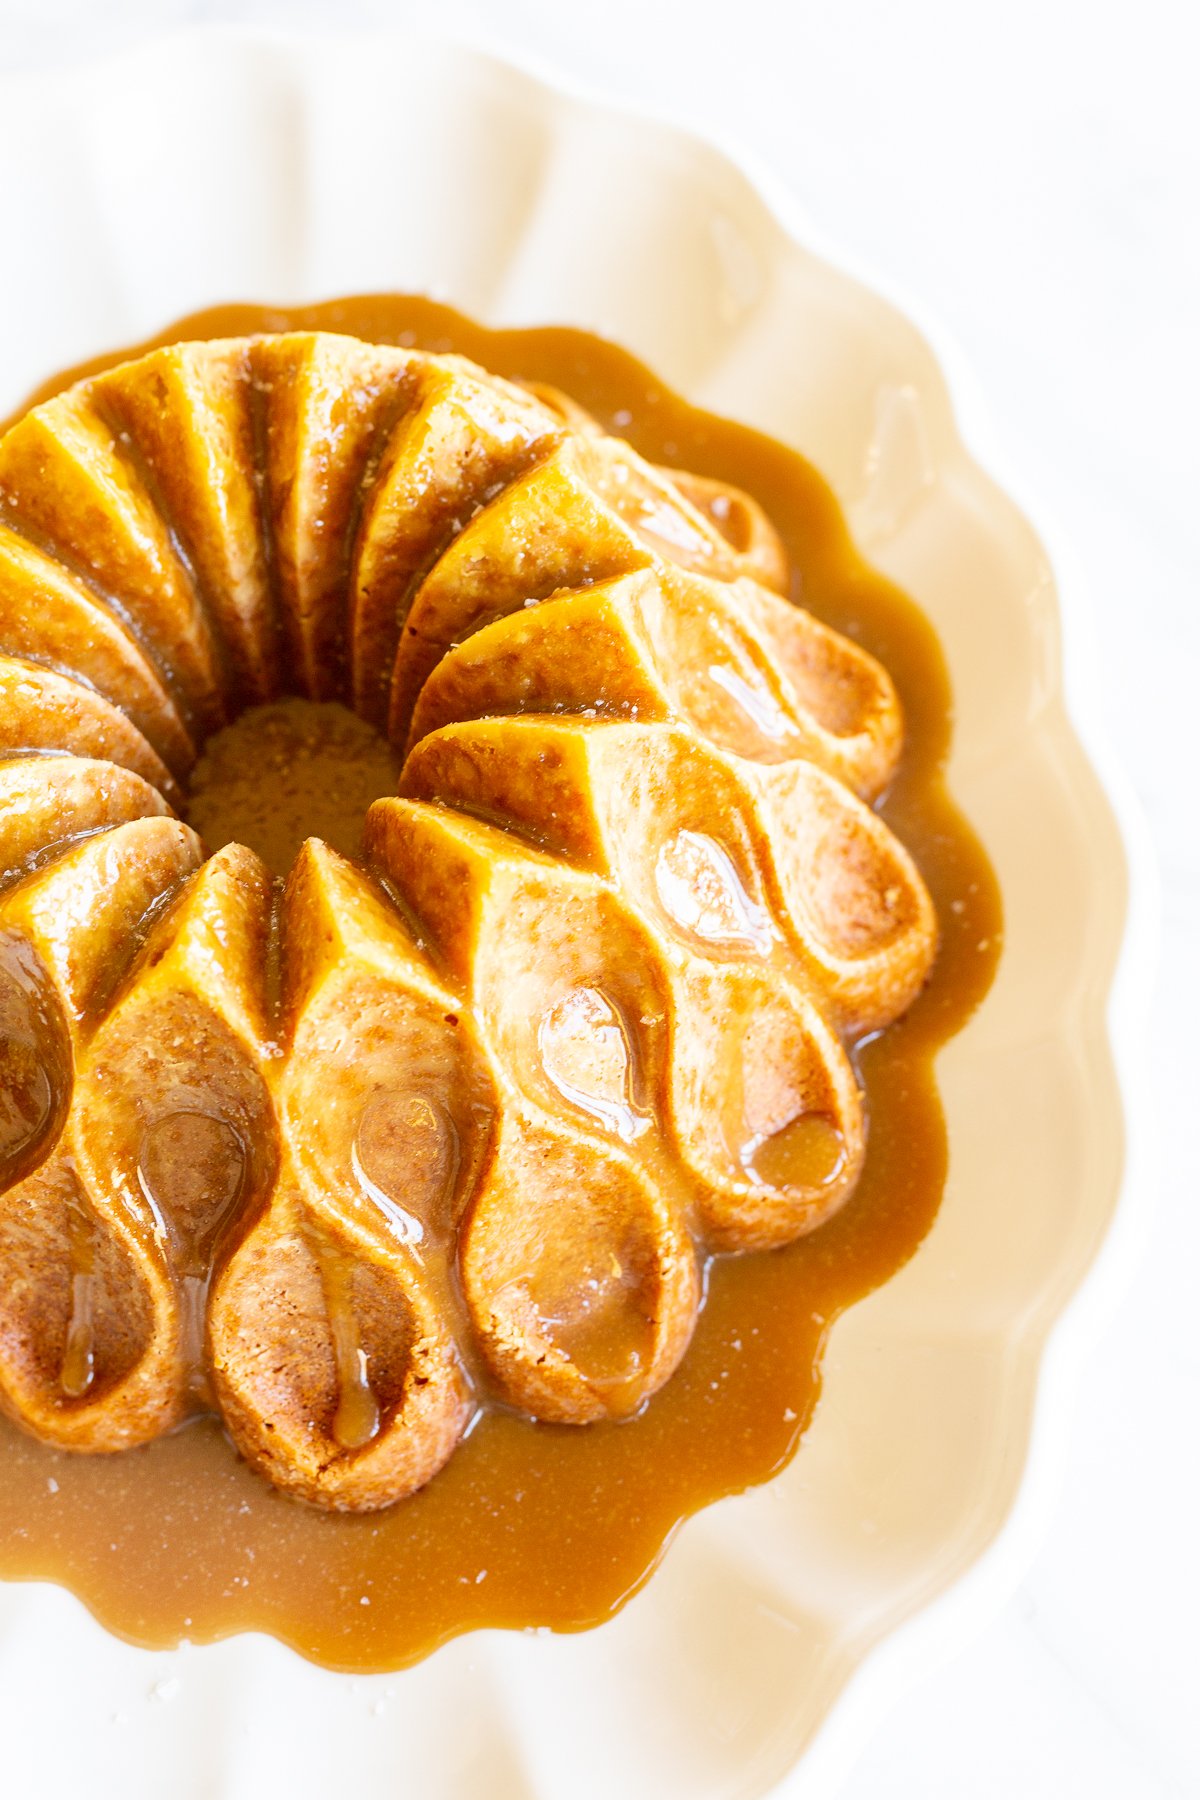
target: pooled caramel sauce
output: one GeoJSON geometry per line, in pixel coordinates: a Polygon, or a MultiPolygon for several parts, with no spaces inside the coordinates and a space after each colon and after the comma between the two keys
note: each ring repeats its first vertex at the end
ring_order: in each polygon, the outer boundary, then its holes
{"type": "Polygon", "coordinates": [[[592,1389],[620,1402],[620,1395],[636,1396],[638,1379],[651,1351],[651,1329],[646,1315],[638,1306],[637,1273],[633,1257],[627,1252],[621,1256],[606,1248],[569,1271],[570,1281],[564,1281],[550,1297],[534,1295],[534,1304],[541,1330],[547,1341],[564,1352],[592,1389]]]}
{"type": "Polygon", "coordinates": [[[650,1116],[636,1095],[637,1058],[633,1039],[620,1008],[601,990],[590,986],[571,989],[545,1012],[538,1027],[538,1045],[542,1066],[552,1085],[568,1104],[582,1111],[627,1143],[649,1128],[650,1116]]]}
{"type": "MultiPolygon", "coordinates": [[[[938,1211],[947,1151],[932,1058],[985,995],[1000,951],[1000,902],[987,858],[942,786],[952,701],[936,636],[915,605],[861,562],[824,481],[801,458],[761,435],[689,408],[623,351],[567,329],[489,332],[430,302],[375,296],[288,310],[232,306],[180,321],[155,341],[318,328],[471,356],[497,372],[561,387],[650,459],[749,490],[776,523],[790,556],[793,597],[881,659],[896,680],[907,718],[906,754],[880,812],[916,858],[937,907],[943,944],[930,982],[906,1017],[855,1050],[871,1122],[866,1168],[850,1201],[824,1226],[782,1251],[714,1260],[695,1337],[679,1371],[635,1420],[577,1428],[534,1423],[501,1409],[489,1411],[429,1487],[381,1515],[348,1517],[318,1513],[278,1493],[240,1461],[211,1416],[128,1454],[90,1458],[49,1448],[0,1423],[0,1576],[65,1583],[114,1631],[148,1646],[208,1640],[247,1628],[271,1632],[318,1661],[356,1671],[400,1666],[460,1631],[479,1626],[579,1628],[606,1619],[647,1577],[679,1520],[716,1498],[770,1478],[797,1449],[819,1395],[821,1346],[837,1313],[889,1277],[916,1250],[938,1211]]],[[[368,801],[395,788],[390,752],[341,710],[284,704],[247,716],[210,741],[193,785],[188,816],[214,849],[229,837],[248,842],[282,875],[302,838],[313,832],[353,856],[368,801]],[[260,729],[279,752],[274,777],[245,759],[260,729]]],[[[620,1385],[643,1346],[635,1250],[616,1267],[587,1267],[565,1302],[551,1271],[527,1294],[548,1334],[568,1343],[597,1384],[620,1385]]],[[[717,947],[759,930],[758,910],[737,872],[690,832],[659,861],[660,898],[681,926],[717,947]]],[[[763,1177],[833,1179],[843,1150],[835,1126],[820,1113],[748,1121],[740,1151],[763,1177]]],[[[376,1415],[369,1362],[352,1332],[340,1332],[342,1272],[323,1254],[322,1285],[335,1336],[341,1397],[335,1430],[343,1444],[368,1441],[376,1415]]],[[[365,1179],[389,1200],[387,1142],[397,1128],[428,1136],[429,1187],[418,1222],[435,1215],[445,1162],[458,1153],[436,1119],[363,1117],[357,1148],[365,1179]]],[[[53,1029],[27,1013],[21,970],[0,960],[0,1068],[24,1069],[31,1033],[59,1055],[53,1029]]],[[[563,1039],[559,1073],[593,1099],[630,1105],[629,1070],[615,1036],[589,1066],[563,1039]]],[[[779,730],[770,691],[732,661],[724,676],[758,741],[779,730]]],[[[16,1113],[0,1122],[17,1142],[42,1136],[45,1098],[31,1073],[16,1113]]],[[[86,1379],[85,1293],[76,1352],[63,1382],[86,1379]]],[[[72,369],[44,387],[40,400],[89,371],[72,369]]]]}
{"type": "Polygon", "coordinates": [[[154,1217],[156,1231],[179,1277],[200,1278],[207,1273],[222,1228],[242,1191],[246,1166],[245,1149],[235,1130],[223,1119],[179,1105],[152,1121],[144,1134],[138,1166],[138,1183],[154,1217]]]}
{"type": "Polygon", "coordinates": [[[768,912],[751,898],[731,857],[717,841],[703,833],[681,829],[660,848],[655,867],[655,885],[663,908],[672,921],[697,940],[702,951],[709,953],[714,949],[763,955],[769,951],[774,931],[768,912]]]}
{"type": "Polygon", "coordinates": [[[826,1115],[815,1112],[800,1112],[776,1129],[752,1135],[741,1147],[740,1158],[743,1164],[759,1181],[779,1187],[828,1187],[841,1174],[845,1160],[845,1142],[834,1121],[826,1115]]]}
{"type": "Polygon", "coordinates": [[[453,1121],[437,1099],[402,1089],[380,1089],[363,1109],[351,1150],[351,1164],[362,1188],[381,1210],[398,1237],[413,1245],[447,1245],[453,1232],[450,1211],[462,1155],[453,1121]]]}

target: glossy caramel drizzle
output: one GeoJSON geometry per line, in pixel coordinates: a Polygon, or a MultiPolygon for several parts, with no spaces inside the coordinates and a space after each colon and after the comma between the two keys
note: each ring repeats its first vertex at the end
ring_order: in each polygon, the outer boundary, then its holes
{"type": "Polygon", "coordinates": [[[95,1372],[94,1343],[94,1300],[95,1280],[93,1235],[91,1226],[79,1206],[71,1206],[69,1214],[70,1266],[71,1272],[70,1312],[59,1380],[63,1394],[70,1399],[81,1399],[92,1388],[95,1372]]]}
{"type": "Polygon", "coordinates": [[[368,1354],[363,1347],[352,1296],[353,1262],[343,1250],[324,1239],[317,1250],[335,1358],[338,1400],[332,1426],[333,1437],[347,1451],[359,1450],[377,1438],[381,1422],[380,1406],[373,1388],[368,1354]]]}
{"type": "MultiPolygon", "coordinates": [[[[489,333],[428,302],[381,297],[286,312],[229,308],[172,326],[161,342],[258,330],[327,329],[472,356],[493,370],[563,388],[655,463],[683,465],[696,475],[694,498],[718,515],[705,479],[746,488],[773,518],[790,555],[794,598],[878,656],[897,682],[907,718],[907,749],[881,814],[917,858],[945,928],[932,982],[902,1021],[855,1053],[872,1121],[867,1163],[852,1200],[819,1230],[778,1252],[713,1260],[696,1335],[680,1371],[635,1420],[577,1431],[535,1424],[503,1409],[487,1410],[450,1463],[421,1494],[371,1519],[326,1517],[284,1502],[236,1458],[214,1421],[203,1418],[127,1457],[78,1459],[0,1424],[0,1573],[65,1581],[115,1630],[149,1645],[266,1629],[327,1664],[367,1670],[409,1662],[457,1631],[488,1624],[577,1627],[606,1618],[645,1578],[678,1520],[718,1496],[766,1479],[795,1451],[818,1395],[820,1350],[832,1318],[907,1260],[934,1219],[945,1173],[945,1141],[932,1073],[933,1056],[986,992],[999,950],[999,901],[985,856],[941,786],[951,702],[937,642],[916,607],[858,560],[829,492],[808,465],[775,443],[687,408],[623,352],[571,331],[489,333]]],[[[596,1384],[619,1388],[642,1353],[639,1273],[632,1247],[572,1281],[567,1305],[553,1270],[519,1296],[596,1384]]],[[[636,1132],[640,1101],[636,1049],[615,998],[594,988],[566,998],[551,1030],[551,1074],[583,1104],[604,1105],[636,1132]],[[575,1012],[601,1024],[605,1053],[582,1058],[571,1045],[575,1012]]],[[[692,829],[657,854],[658,899],[678,928],[712,944],[766,941],[767,919],[726,853],[692,829]]],[[[364,1192],[400,1234],[429,1231],[458,1146],[418,1110],[400,1122],[422,1133],[420,1194],[392,1192],[387,1145],[397,1121],[361,1119],[355,1153],[364,1192]]],[[[757,1117],[737,1098],[727,1129],[731,1154],[765,1178],[830,1179],[844,1147],[822,1112],[757,1117]]],[[[350,1297],[348,1263],[322,1240],[318,1261],[337,1368],[336,1438],[345,1446],[371,1443],[381,1414],[350,1297]]],[[[61,1383],[87,1392],[90,1252],[73,1241],[72,1314],[64,1348],[61,1383]]],[[[732,657],[719,665],[722,688],[761,739],[787,730],[767,686],[732,657]]],[[[58,391],[82,371],[69,371],[44,390],[58,391]]]]}

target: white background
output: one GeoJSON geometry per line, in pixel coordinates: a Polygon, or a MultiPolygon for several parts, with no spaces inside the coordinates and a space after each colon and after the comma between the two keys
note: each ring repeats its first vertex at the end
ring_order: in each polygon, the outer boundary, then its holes
{"type": "Polygon", "coordinates": [[[1143,1265],[1084,1377],[1060,1505],[1049,1541],[1008,1608],[973,1645],[911,1695],[865,1748],[844,1800],[1153,1800],[1200,1795],[1200,1162],[1195,1023],[1200,1014],[1200,873],[1195,735],[1200,704],[1200,15],[1195,0],[735,0],[604,0],[439,0],[438,6],[359,0],[0,0],[0,67],[34,67],[90,56],[178,24],[232,20],[348,31],[408,19],[538,58],[572,78],[747,144],[792,187],[821,231],[909,291],[957,337],[987,402],[1006,459],[1075,546],[1093,592],[1111,729],[1158,838],[1166,901],[1162,975],[1152,1026],[1162,1172],[1143,1265]]]}

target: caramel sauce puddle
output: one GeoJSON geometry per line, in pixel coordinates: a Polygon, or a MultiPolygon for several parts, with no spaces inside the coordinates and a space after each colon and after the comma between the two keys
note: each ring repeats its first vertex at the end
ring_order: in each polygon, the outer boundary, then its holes
{"type": "MultiPolygon", "coordinates": [[[[914,855],[938,909],[943,945],[930,983],[904,1019],[856,1050],[871,1122],[867,1163],[852,1200],[822,1228],[782,1251],[714,1260],[695,1339],[678,1373],[634,1421],[579,1429],[534,1423],[497,1408],[485,1413],[443,1472],[418,1495],[377,1516],[322,1515],[277,1493],[239,1460],[211,1416],[126,1455],[90,1458],[52,1450],[0,1421],[0,1576],[65,1584],[115,1633],[148,1647],[211,1640],[247,1629],[269,1632],[320,1663],[354,1672],[395,1668],[418,1659],[455,1634],[480,1626],[582,1628],[606,1619],[648,1578],[680,1520],[716,1499],[770,1479],[797,1450],[820,1394],[820,1356],[832,1320],[907,1262],[934,1221],[945,1182],[948,1146],[932,1068],[937,1049],[962,1026],[989,988],[1000,949],[1000,896],[984,851],[943,787],[952,701],[938,639],[914,603],[860,560],[830,490],[807,462],[765,436],[690,408],[626,353],[586,333],[556,328],[491,332],[427,300],[374,295],[291,309],[231,305],[178,321],[153,342],[311,328],[469,355],[495,372],[559,386],[650,459],[746,488],[774,520],[791,558],[793,597],[883,661],[899,688],[908,725],[903,763],[880,812],[914,855]]],[[[342,830],[353,843],[363,792],[386,773],[364,743],[358,781],[350,781],[342,830]]],[[[361,1370],[346,1344],[346,1436],[370,1436],[369,1404],[353,1391],[361,1370]]],[[[33,400],[151,346],[146,344],[54,378],[33,400]]],[[[833,1156],[825,1143],[790,1146],[789,1155],[833,1156]]]]}

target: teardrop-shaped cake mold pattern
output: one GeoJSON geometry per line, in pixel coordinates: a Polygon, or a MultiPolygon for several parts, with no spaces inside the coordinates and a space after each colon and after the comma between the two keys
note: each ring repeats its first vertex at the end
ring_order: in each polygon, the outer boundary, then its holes
{"type": "Polygon", "coordinates": [[[0,1210],[0,1402],[46,1441],[108,1451],[144,1443],[198,1409],[217,1409],[243,1454],[279,1486],[328,1508],[374,1509],[415,1491],[445,1464],[486,1394],[541,1419],[577,1424],[630,1416],[674,1373],[701,1301],[703,1256],[782,1245],[827,1219],[853,1189],[864,1155],[863,1105],[845,1044],[894,1021],[921,988],[937,946],[934,909],[909,855],[869,805],[896,769],[903,727],[892,681],[872,657],[782,597],[784,554],[756,502],[718,483],[654,468],[553,389],[519,387],[461,359],[310,331],[173,345],[96,374],[30,411],[0,441],[0,863],[0,999],[6,1022],[0,1210]],[[175,812],[204,739],[243,708],[288,693],[346,703],[406,753],[397,795],[371,807],[363,867],[310,838],[281,890],[245,846],[210,855],[175,812]]]}

